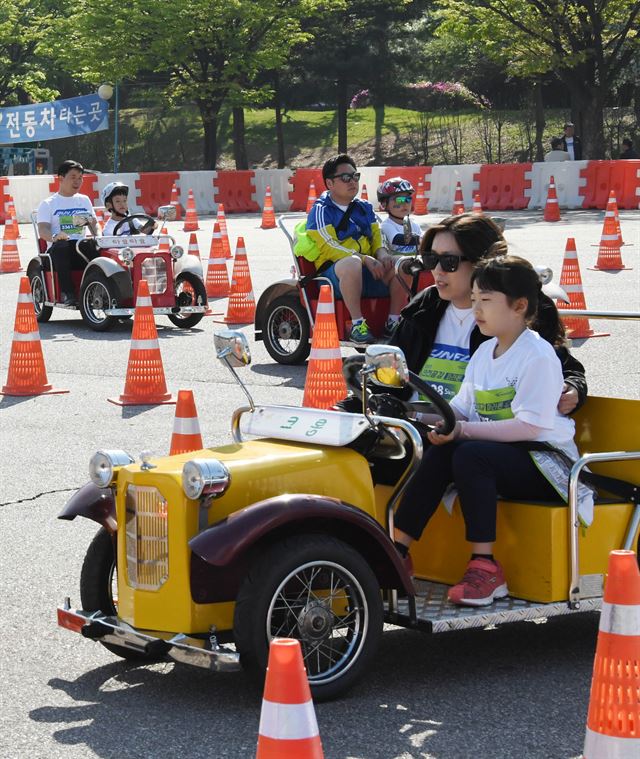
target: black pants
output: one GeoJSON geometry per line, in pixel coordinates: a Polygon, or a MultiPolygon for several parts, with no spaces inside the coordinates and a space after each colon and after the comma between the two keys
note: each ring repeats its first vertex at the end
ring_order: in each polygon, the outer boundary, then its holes
{"type": "Polygon", "coordinates": [[[53,262],[53,267],[58,276],[59,287],[62,292],[74,295],[74,289],[71,272],[73,270],[83,271],[87,264],[87,260],[95,259],[99,254],[98,248],[93,240],[84,240],[80,243],[80,247],[86,259],[79,255],[76,249],[76,240],[55,241],[48,250],[53,262]]]}
{"type": "Polygon", "coordinates": [[[418,471],[412,480],[395,515],[395,527],[417,540],[436,509],[448,485],[454,481],[458,491],[466,528],[466,540],[475,543],[494,542],[496,537],[497,494],[504,498],[546,501],[557,501],[559,496],[533,462],[528,451],[515,445],[485,441],[456,441],[440,446],[430,446],[426,451],[418,471]]]}

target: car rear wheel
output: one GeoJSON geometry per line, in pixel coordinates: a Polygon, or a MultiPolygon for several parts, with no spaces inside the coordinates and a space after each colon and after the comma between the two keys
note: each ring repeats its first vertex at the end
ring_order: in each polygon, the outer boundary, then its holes
{"type": "Polygon", "coordinates": [[[380,589],[374,574],[362,556],[347,544],[329,535],[301,535],[289,538],[272,546],[251,566],[238,594],[234,616],[234,640],[244,668],[263,674],[267,666],[269,643],[274,638],[294,638],[300,641],[313,698],[321,700],[333,698],[350,687],[370,664],[380,640],[383,626],[383,610],[380,589]]]}
{"type": "Polygon", "coordinates": [[[40,323],[45,323],[51,318],[53,307],[45,305],[46,295],[44,283],[44,273],[39,265],[38,268],[34,268],[30,275],[30,284],[32,297],[36,316],[36,320],[40,323]]]}
{"type": "Polygon", "coordinates": [[[105,310],[111,307],[114,296],[108,279],[101,270],[97,269],[87,273],[82,283],[80,294],[80,310],[84,321],[92,330],[101,332],[111,329],[118,321],[117,317],[106,315],[105,310]]]}
{"type": "MultiPolygon", "coordinates": [[[[199,277],[189,272],[185,272],[177,276],[175,284],[176,305],[181,307],[188,306],[207,305],[207,297],[205,285],[199,277]]],[[[192,328],[202,320],[204,313],[183,314],[172,314],[168,316],[169,320],[176,326],[180,328],[187,329],[192,328]]]]}
{"type": "Polygon", "coordinates": [[[272,358],[279,363],[288,365],[301,364],[306,360],[310,352],[310,326],[308,314],[296,295],[285,295],[274,299],[267,308],[264,318],[263,340],[267,351],[272,358]]]}

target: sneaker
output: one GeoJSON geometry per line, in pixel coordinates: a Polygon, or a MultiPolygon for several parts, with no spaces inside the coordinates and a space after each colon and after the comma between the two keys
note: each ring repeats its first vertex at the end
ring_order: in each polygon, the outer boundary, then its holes
{"type": "Polygon", "coordinates": [[[349,335],[349,340],[355,343],[364,344],[375,343],[375,337],[371,332],[365,320],[353,325],[349,335]]]}
{"type": "Polygon", "coordinates": [[[393,333],[395,327],[398,323],[398,320],[394,321],[389,319],[387,319],[385,323],[384,328],[382,335],[382,340],[386,341],[390,339],[393,333]]]}
{"type": "Polygon", "coordinates": [[[507,585],[501,565],[488,559],[476,558],[469,562],[463,578],[460,582],[448,590],[448,598],[452,603],[469,606],[484,606],[489,605],[497,599],[502,598],[508,595],[507,585]]]}

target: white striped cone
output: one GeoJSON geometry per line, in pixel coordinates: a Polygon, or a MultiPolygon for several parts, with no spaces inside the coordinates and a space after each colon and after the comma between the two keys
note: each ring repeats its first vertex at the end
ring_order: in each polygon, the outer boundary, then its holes
{"type": "Polygon", "coordinates": [[[170,455],[178,454],[203,449],[203,443],[193,393],[191,390],[179,390],[170,449],[170,455]]]}

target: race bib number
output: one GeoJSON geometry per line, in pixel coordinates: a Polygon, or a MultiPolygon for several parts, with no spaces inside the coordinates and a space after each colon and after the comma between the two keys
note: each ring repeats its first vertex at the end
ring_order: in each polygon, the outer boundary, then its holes
{"type": "MultiPolygon", "coordinates": [[[[431,354],[425,363],[419,375],[422,379],[434,389],[448,402],[457,394],[464,378],[469,359],[469,351],[462,351],[446,346],[440,346],[436,344],[431,354]]],[[[429,399],[421,397],[424,401],[429,399]]]]}
{"type": "Polygon", "coordinates": [[[515,388],[511,387],[506,387],[490,390],[476,390],[474,394],[475,398],[475,406],[477,414],[482,420],[493,421],[509,419],[514,417],[511,407],[511,403],[515,395],[515,388]]]}

